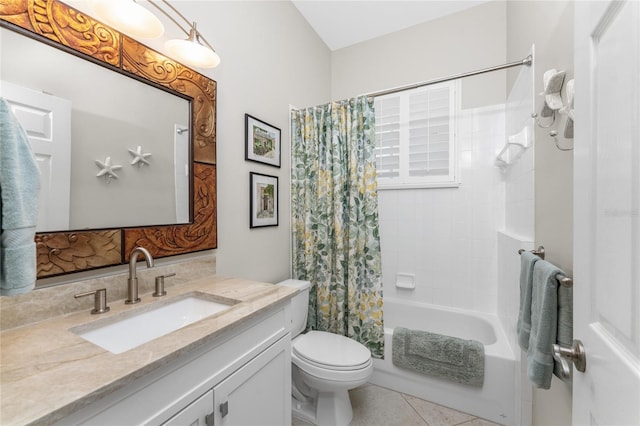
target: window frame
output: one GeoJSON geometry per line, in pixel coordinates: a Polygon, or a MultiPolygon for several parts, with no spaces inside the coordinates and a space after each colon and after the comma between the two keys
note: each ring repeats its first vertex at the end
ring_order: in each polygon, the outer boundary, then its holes
{"type": "MultiPolygon", "coordinates": [[[[459,171],[458,131],[460,112],[460,80],[454,80],[376,97],[376,101],[397,97],[400,98],[399,143],[399,177],[378,177],[378,190],[399,189],[454,188],[460,186],[459,171]],[[444,89],[449,88],[449,169],[447,175],[440,175],[413,177],[409,176],[409,166],[410,156],[408,152],[410,144],[409,135],[409,117],[411,113],[409,103],[410,95],[444,89]]],[[[376,163],[377,165],[378,147],[376,142],[376,163]]],[[[378,134],[376,123],[376,137],[378,134]]]]}

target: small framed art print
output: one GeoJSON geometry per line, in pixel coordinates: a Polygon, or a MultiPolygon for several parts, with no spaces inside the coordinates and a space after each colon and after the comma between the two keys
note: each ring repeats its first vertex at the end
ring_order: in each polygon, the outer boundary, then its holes
{"type": "Polygon", "coordinates": [[[266,123],[248,114],[245,114],[245,160],[258,162],[268,164],[277,167],[281,167],[281,133],[280,129],[266,123]]]}
{"type": "Polygon", "coordinates": [[[274,226],[278,226],[278,177],[250,172],[250,228],[274,226]]]}

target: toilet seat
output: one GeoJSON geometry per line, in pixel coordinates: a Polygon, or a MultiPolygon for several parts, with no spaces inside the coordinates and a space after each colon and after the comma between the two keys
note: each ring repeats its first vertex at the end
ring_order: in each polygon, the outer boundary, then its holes
{"type": "Polygon", "coordinates": [[[361,376],[365,377],[369,374],[372,367],[371,353],[365,346],[347,337],[326,332],[318,331],[311,331],[294,339],[292,346],[292,361],[301,369],[311,375],[333,381],[347,381],[358,380],[361,376]]]}
{"type": "Polygon", "coordinates": [[[365,346],[347,337],[327,332],[313,330],[299,337],[293,341],[293,351],[300,357],[312,364],[322,367],[334,370],[352,370],[361,368],[367,364],[371,358],[371,353],[365,346]]]}

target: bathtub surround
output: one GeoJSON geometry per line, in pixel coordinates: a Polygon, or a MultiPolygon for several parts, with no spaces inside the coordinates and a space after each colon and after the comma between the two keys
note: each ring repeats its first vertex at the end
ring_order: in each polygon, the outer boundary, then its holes
{"type": "Polygon", "coordinates": [[[386,296],[463,309],[492,313],[497,310],[497,271],[496,232],[504,221],[504,195],[500,171],[493,163],[495,155],[504,142],[504,104],[463,110],[457,120],[457,145],[461,186],[457,188],[379,190],[380,230],[384,289],[386,296]],[[396,285],[397,273],[415,274],[415,289],[407,289],[396,285]]]}
{"type": "Polygon", "coordinates": [[[292,180],[291,191],[293,246],[293,278],[310,281],[313,286],[310,292],[308,326],[314,330],[328,331],[353,338],[370,349],[374,357],[382,357],[384,348],[382,313],[382,294],[380,248],[378,232],[378,207],[374,149],[375,145],[375,118],[372,100],[363,97],[292,111],[292,180]]]}
{"type": "Polygon", "coordinates": [[[467,340],[445,335],[418,330],[412,330],[401,327],[396,327],[393,332],[392,349],[393,365],[445,380],[481,388],[484,381],[484,345],[476,340],[467,340]]]}

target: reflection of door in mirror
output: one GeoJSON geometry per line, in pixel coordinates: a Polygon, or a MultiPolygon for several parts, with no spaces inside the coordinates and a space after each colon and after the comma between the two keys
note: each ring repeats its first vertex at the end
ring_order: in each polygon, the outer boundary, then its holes
{"type": "MultiPolygon", "coordinates": [[[[185,158],[190,161],[189,131],[179,138],[184,151],[179,153],[180,160],[175,157],[175,124],[187,129],[190,122],[190,104],[188,100],[64,52],[12,31],[0,29],[2,57],[0,72],[3,80],[42,93],[71,100],[71,153],[67,179],[69,192],[66,222],[69,226],[62,226],[58,221],[46,224],[39,223],[37,230],[41,232],[186,223],[190,221],[188,209],[191,203],[189,196],[190,176],[180,181],[180,188],[176,188],[176,175],[184,175],[184,165],[177,166],[185,158]],[[117,172],[118,179],[108,179],[96,176],[100,170],[95,161],[104,162],[108,156],[112,165],[123,166],[117,172]],[[133,162],[139,149],[149,163],[133,162]]],[[[49,193],[49,197],[62,202],[60,198],[49,193]]]]}
{"type": "Polygon", "coordinates": [[[40,232],[45,230],[60,229],[69,229],[70,167],[71,133],[71,101],[2,81],[0,85],[0,95],[6,99],[14,114],[26,132],[40,170],[41,193],[39,199],[39,213],[36,231],[40,232]]]}
{"type": "Polygon", "coordinates": [[[175,124],[174,143],[175,175],[176,201],[176,215],[177,223],[185,223],[189,222],[189,204],[185,203],[180,200],[180,194],[189,193],[190,160],[189,155],[189,146],[190,142],[188,125],[183,124],[175,124]]]}

